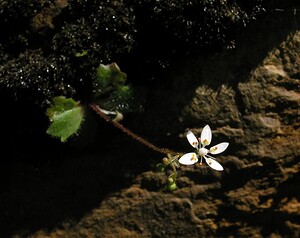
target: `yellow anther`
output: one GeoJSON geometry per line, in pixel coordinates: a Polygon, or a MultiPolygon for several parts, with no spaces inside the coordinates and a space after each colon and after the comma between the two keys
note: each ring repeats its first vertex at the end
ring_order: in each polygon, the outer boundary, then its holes
{"type": "Polygon", "coordinates": [[[212,151],[216,151],[217,149],[217,147],[213,147],[212,150],[212,151]]]}
{"type": "Polygon", "coordinates": [[[198,159],[193,155],[191,159],[191,161],[196,161],[198,159]]]}

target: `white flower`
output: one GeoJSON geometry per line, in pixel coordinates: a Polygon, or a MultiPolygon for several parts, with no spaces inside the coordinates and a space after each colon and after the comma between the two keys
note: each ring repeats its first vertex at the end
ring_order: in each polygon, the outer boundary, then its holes
{"type": "Polygon", "coordinates": [[[225,151],[229,144],[228,142],[224,142],[216,145],[210,148],[211,149],[206,149],[205,146],[207,146],[211,143],[212,135],[209,125],[206,125],[203,129],[201,133],[201,137],[199,138],[199,142],[198,140],[194,134],[190,131],[188,131],[187,136],[187,138],[190,144],[196,149],[196,153],[188,153],[183,155],[179,160],[180,163],[186,165],[191,165],[196,163],[197,162],[199,157],[201,158],[200,163],[201,166],[202,164],[202,159],[204,158],[207,164],[213,169],[220,171],[224,170],[223,169],[222,165],[217,162],[214,157],[213,157],[207,154],[218,154],[224,151],[225,151]]]}

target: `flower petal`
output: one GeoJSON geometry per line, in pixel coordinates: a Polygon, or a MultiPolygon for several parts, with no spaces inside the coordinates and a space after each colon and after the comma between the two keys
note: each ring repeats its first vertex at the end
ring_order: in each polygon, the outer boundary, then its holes
{"type": "Polygon", "coordinates": [[[204,157],[206,161],[207,164],[213,169],[219,171],[223,171],[223,169],[222,165],[213,159],[212,158],[204,157]]]}
{"type": "Polygon", "coordinates": [[[203,146],[209,145],[211,143],[212,135],[211,130],[209,126],[210,125],[206,125],[203,129],[201,133],[201,142],[203,146]]]}
{"type": "Polygon", "coordinates": [[[198,148],[198,141],[195,135],[190,131],[188,131],[187,136],[187,138],[189,142],[194,148],[198,148]]]}
{"type": "Polygon", "coordinates": [[[194,164],[198,161],[198,157],[197,157],[196,153],[186,153],[188,154],[184,154],[179,160],[179,163],[186,165],[190,165],[194,164]]]}
{"type": "Polygon", "coordinates": [[[222,142],[224,143],[220,143],[214,146],[209,149],[209,153],[214,154],[218,154],[226,150],[229,144],[228,142],[222,142]]]}

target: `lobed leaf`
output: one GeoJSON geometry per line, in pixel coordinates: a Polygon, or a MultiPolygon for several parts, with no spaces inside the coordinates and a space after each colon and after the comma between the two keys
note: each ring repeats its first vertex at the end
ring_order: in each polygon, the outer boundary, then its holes
{"type": "Polygon", "coordinates": [[[47,114],[51,122],[51,123],[46,133],[54,137],[60,138],[61,141],[64,142],[71,136],[75,134],[79,129],[83,120],[83,108],[79,104],[79,103],[75,101],[71,98],[66,98],[61,96],[52,99],[53,106],[47,109],[47,114]]]}
{"type": "Polygon", "coordinates": [[[108,65],[100,64],[98,68],[97,69],[96,92],[98,92],[98,94],[104,94],[112,90],[113,91],[117,90],[119,87],[124,86],[125,82],[126,82],[127,76],[126,74],[122,72],[116,63],[113,63],[108,65]]]}

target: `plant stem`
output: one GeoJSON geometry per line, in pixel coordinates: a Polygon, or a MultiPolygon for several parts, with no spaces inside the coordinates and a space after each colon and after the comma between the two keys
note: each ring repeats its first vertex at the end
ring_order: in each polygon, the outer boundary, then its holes
{"type": "Polygon", "coordinates": [[[134,133],[128,129],[118,122],[112,120],[104,113],[102,111],[98,105],[94,104],[90,104],[90,107],[103,119],[107,122],[111,124],[125,133],[132,138],[143,144],[149,148],[157,152],[164,154],[179,154],[179,153],[166,148],[161,148],[153,144],[145,139],[134,133]]]}

